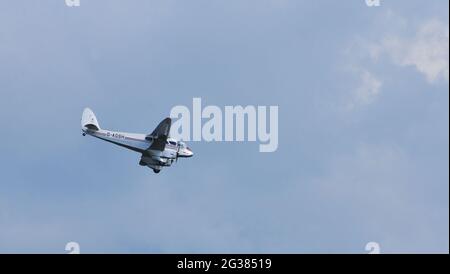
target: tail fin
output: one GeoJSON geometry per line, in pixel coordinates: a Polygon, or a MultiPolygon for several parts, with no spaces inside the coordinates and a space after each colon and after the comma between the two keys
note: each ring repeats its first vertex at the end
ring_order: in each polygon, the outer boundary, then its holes
{"type": "Polygon", "coordinates": [[[87,130],[86,129],[97,131],[100,130],[100,126],[99,125],[96,117],[92,110],[88,108],[85,108],[82,115],[81,126],[83,130],[87,130]]]}

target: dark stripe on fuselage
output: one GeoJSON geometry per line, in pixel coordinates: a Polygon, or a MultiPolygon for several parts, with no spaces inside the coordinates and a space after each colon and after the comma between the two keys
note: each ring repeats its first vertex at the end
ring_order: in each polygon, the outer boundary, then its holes
{"type": "Polygon", "coordinates": [[[147,140],[143,140],[130,137],[125,137],[125,139],[135,141],[143,142],[148,143],[148,141],[147,140]]]}
{"type": "MultiPolygon", "coordinates": [[[[119,146],[121,146],[134,151],[141,153],[145,153],[147,151],[145,150],[140,149],[130,146],[120,143],[104,138],[101,137],[93,134],[88,134],[99,139],[115,144],[119,146]]],[[[100,134],[105,135],[107,134],[101,133],[100,134]]]]}

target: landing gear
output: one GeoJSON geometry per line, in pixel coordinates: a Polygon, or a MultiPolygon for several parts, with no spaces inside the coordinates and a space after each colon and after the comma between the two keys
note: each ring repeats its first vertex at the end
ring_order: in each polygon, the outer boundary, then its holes
{"type": "Polygon", "coordinates": [[[153,169],[154,173],[156,173],[156,174],[160,172],[162,170],[157,169],[153,169]]]}
{"type": "Polygon", "coordinates": [[[86,136],[86,133],[82,133],[82,136],[86,136]]]}

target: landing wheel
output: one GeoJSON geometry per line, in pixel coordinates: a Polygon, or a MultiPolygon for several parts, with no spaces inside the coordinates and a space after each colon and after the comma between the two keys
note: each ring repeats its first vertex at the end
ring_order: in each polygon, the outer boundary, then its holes
{"type": "Polygon", "coordinates": [[[86,136],[86,133],[82,133],[83,136],[86,136]]]}
{"type": "Polygon", "coordinates": [[[154,173],[156,173],[156,174],[160,172],[161,171],[157,169],[153,169],[154,173]]]}

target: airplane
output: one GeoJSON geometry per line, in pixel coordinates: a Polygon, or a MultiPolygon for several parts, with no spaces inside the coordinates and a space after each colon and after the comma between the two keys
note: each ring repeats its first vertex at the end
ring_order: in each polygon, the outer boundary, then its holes
{"type": "Polygon", "coordinates": [[[141,157],[139,165],[151,168],[155,173],[159,173],[163,167],[169,167],[180,158],[188,158],[193,156],[192,150],[183,142],[177,140],[169,136],[172,122],[171,118],[165,118],[156,128],[151,134],[140,134],[119,132],[101,129],[94,113],[91,109],[85,108],[82,115],[81,126],[83,136],[89,135],[100,139],[126,148],[136,152],[141,153],[141,157]]]}

